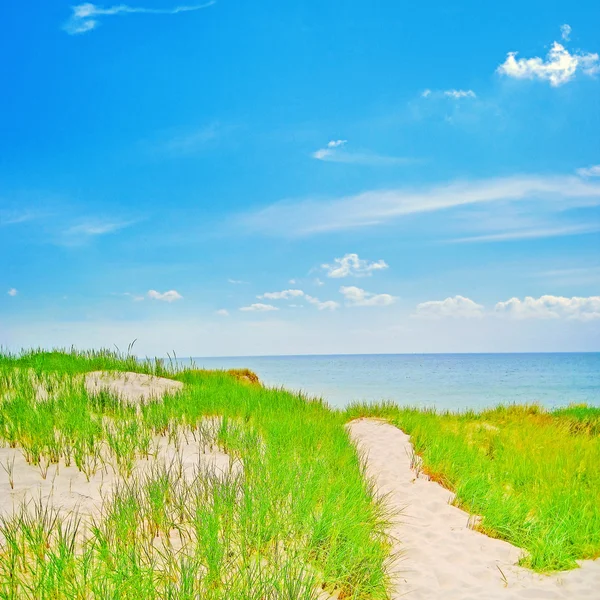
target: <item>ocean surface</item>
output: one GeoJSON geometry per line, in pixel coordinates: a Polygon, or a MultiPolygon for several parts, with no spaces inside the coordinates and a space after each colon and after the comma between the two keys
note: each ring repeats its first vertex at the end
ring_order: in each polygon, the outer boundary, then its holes
{"type": "Polygon", "coordinates": [[[549,408],[582,402],[600,407],[600,353],[541,353],[537,354],[462,354],[293,356],[178,359],[179,363],[188,367],[192,361],[196,368],[223,369],[246,367],[256,372],[263,383],[269,386],[280,386],[324,399],[333,407],[343,407],[354,401],[372,401],[391,400],[399,404],[455,410],[492,407],[501,403],[539,403],[549,408]]]}

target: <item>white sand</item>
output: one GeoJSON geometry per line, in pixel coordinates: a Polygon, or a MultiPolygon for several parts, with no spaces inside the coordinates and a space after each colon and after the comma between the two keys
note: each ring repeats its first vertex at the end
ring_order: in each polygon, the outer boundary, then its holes
{"type": "Polygon", "coordinates": [[[175,393],[183,388],[183,384],[175,380],[132,372],[108,372],[96,371],[85,374],[85,385],[88,393],[93,394],[102,391],[106,391],[132,403],[141,403],[161,398],[166,394],[171,394],[175,393]]]}
{"type": "Polygon", "coordinates": [[[411,468],[412,446],[407,435],[392,425],[373,419],[358,419],[349,425],[351,436],[366,457],[368,475],[373,479],[380,494],[387,494],[390,507],[401,512],[390,532],[396,541],[394,551],[402,554],[390,568],[395,581],[392,598],[407,600],[491,600],[534,599],[545,600],[567,598],[573,600],[600,599],[600,561],[581,561],[581,568],[549,576],[541,576],[516,565],[522,551],[506,542],[490,538],[468,527],[469,514],[449,504],[453,498],[453,494],[438,484],[416,474],[411,468]]]}
{"type": "MultiPolygon", "coordinates": [[[[99,469],[88,481],[83,473],[74,465],[66,467],[62,461],[57,465],[50,465],[44,480],[40,467],[27,464],[20,450],[0,447],[0,465],[6,466],[14,461],[13,481],[14,489],[10,486],[9,475],[5,469],[0,468],[0,515],[9,515],[18,510],[23,503],[30,503],[42,499],[43,504],[57,509],[64,517],[76,511],[86,522],[89,517],[98,515],[103,501],[110,497],[114,487],[121,480],[115,465],[107,464],[99,469]]],[[[240,467],[239,463],[231,464],[229,456],[217,450],[210,450],[191,439],[189,444],[182,440],[178,448],[168,442],[167,437],[158,437],[153,441],[158,449],[157,458],[137,460],[133,474],[141,474],[149,470],[154,463],[170,465],[174,463],[181,466],[183,477],[192,478],[195,473],[227,473],[231,467],[235,470],[240,467]]]]}

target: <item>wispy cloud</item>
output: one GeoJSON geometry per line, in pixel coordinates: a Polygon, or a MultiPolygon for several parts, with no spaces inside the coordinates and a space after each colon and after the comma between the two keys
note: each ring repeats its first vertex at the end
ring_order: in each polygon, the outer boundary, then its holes
{"type": "Polygon", "coordinates": [[[444,95],[451,98],[455,99],[470,98],[476,98],[476,93],[472,90],[459,90],[453,89],[444,91],[444,95]]]}
{"type": "Polygon", "coordinates": [[[458,100],[466,98],[477,98],[476,93],[472,90],[452,89],[446,90],[436,91],[429,89],[425,89],[421,94],[421,98],[444,98],[442,97],[458,100]]]}
{"type": "Polygon", "coordinates": [[[243,285],[248,283],[246,281],[233,279],[229,278],[231,279],[226,280],[229,281],[227,282],[233,285],[243,285]]]}
{"type": "Polygon", "coordinates": [[[355,152],[346,150],[347,140],[331,140],[325,147],[313,152],[312,157],[320,161],[352,164],[374,166],[386,166],[407,164],[414,161],[408,158],[387,156],[369,152],[355,152]]]}
{"type": "Polygon", "coordinates": [[[587,177],[585,178],[594,177],[600,177],[600,165],[595,165],[585,168],[581,168],[577,170],[577,174],[582,177],[587,177]]]}
{"type": "Polygon", "coordinates": [[[469,298],[459,295],[438,301],[429,301],[418,304],[415,313],[411,316],[415,317],[432,318],[442,318],[446,317],[459,318],[481,318],[484,313],[484,307],[469,298]]]}
{"type": "Polygon", "coordinates": [[[377,294],[369,292],[355,286],[342,286],[339,291],[345,298],[347,305],[352,306],[388,306],[394,303],[398,299],[390,294],[377,294]]]}
{"type": "Polygon", "coordinates": [[[214,141],[219,135],[220,131],[220,127],[218,123],[212,123],[206,126],[187,133],[174,136],[160,144],[160,150],[172,155],[182,156],[196,153],[200,149],[204,147],[210,142],[214,141]]]}
{"type": "Polygon", "coordinates": [[[161,293],[155,290],[149,290],[147,295],[150,299],[167,302],[169,303],[183,299],[183,296],[175,290],[171,290],[161,293]]]}
{"type": "Polygon", "coordinates": [[[239,310],[245,312],[267,312],[278,311],[279,309],[273,305],[261,303],[255,303],[248,306],[241,307],[239,310]]]}
{"type": "Polygon", "coordinates": [[[341,258],[335,258],[333,264],[324,264],[320,267],[327,271],[327,277],[332,278],[341,278],[351,276],[357,277],[370,276],[375,271],[385,270],[389,267],[383,259],[376,261],[371,261],[359,258],[358,254],[351,253],[345,255],[341,258]]]}
{"type": "Polygon", "coordinates": [[[171,8],[160,9],[143,7],[134,7],[122,4],[109,7],[103,7],[90,3],[86,3],[78,5],[72,7],[72,12],[71,16],[63,26],[64,30],[71,35],[82,34],[96,29],[100,24],[100,18],[110,16],[132,14],[142,14],[171,15],[203,9],[213,5],[216,1],[210,1],[203,4],[199,4],[186,6],[178,6],[171,8]]]}
{"type": "Polygon", "coordinates": [[[65,234],[71,236],[99,236],[114,233],[132,225],[137,221],[86,221],[70,227],[64,231],[65,234]]]}
{"type": "Polygon", "coordinates": [[[229,312],[227,309],[220,309],[216,311],[215,310],[215,314],[222,317],[228,317],[230,313],[229,312]]]}
{"type": "Polygon", "coordinates": [[[33,212],[29,211],[20,211],[0,210],[0,226],[5,226],[23,223],[33,220],[39,217],[39,215],[33,212]]]}
{"type": "Polygon", "coordinates": [[[600,183],[589,181],[573,176],[528,176],[524,175],[462,182],[453,182],[419,190],[403,189],[375,190],[329,200],[315,199],[288,200],[276,203],[258,211],[240,216],[239,220],[246,228],[274,235],[302,236],[361,227],[380,225],[413,214],[426,213],[479,204],[505,203],[528,201],[542,205],[545,211],[562,211],[566,208],[600,206],[600,183]]]}
{"type": "Polygon", "coordinates": [[[581,267],[554,269],[543,271],[536,274],[537,277],[552,282],[553,285],[571,286],[575,285],[600,284],[600,266],[591,266],[587,267],[581,267]]]}
{"type": "Polygon", "coordinates": [[[526,229],[511,231],[447,240],[446,243],[467,243],[490,242],[496,242],[557,237],[595,233],[600,231],[600,224],[583,224],[579,225],[549,228],[526,229]]]}
{"type": "Polygon", "coordinates": [[[563,24],[560,29],[561,31],[561,38],[565,41],[570,41],[570,37],[572,30],[571,26],[567,24],[563,24]]]}
{"type": "Polygon", "coordinates": [[[7,293],[8,295],[12,297],[16,297],[18,294],[18,290],[15,288],[10,288],[7,293]]]}
{"type": "MultiPolygon", "coordinates": [[[[589,76],[597,74],[600,70],[600,58],[598,54],[580,51],[569,52],[561,43],[555,41],[544,60],[540,57],[528,58],[517,58],[517,52],[509,52],[505,61],[497,69],[497,73],[516,79],[536,79],[549,82],[551,86],[557,87],[567,83],[573,79],[578,71],[589,76]]],[[[562,25],[561,34],[564,41],[569,41],[571,29],[568,25],[562,25]]]]}
{"type": "Polygon", "coordinates": [[[139,295],[128,292],[123,292],[125,293],[114,293],[111,295],[120,296],[124,296],[130,298],[132,301],[137,302],[144,301],[145,299],[144,295],[139,295]]]}

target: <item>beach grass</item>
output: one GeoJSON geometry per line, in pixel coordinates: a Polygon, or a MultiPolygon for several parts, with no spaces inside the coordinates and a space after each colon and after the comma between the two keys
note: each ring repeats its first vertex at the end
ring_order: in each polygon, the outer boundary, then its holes
{"type": "MultiPolygon", "coordinates": [[[[73,465],[90,481],[102,473],[115,472],[116,484],[94,517],[61,511],[44,498],[31,499],[0,520],[0,598],[13,599],[163,598],[168,599],[317,599],[327,592],[341,599],[386,599],[389,589],[385,565],[390,547],[385,533],[389,516],[364,474],[364,466],[345,429],[344,414],[329,409],[326,404],[281,389],[264,389],[249,372],[179,370],[169,361],[142,361],[114,352],[54,352],[32,351],[16,355],[0,354],[0,442],[22,453],[30,466],[38,469],[41,480],[55,476],[60,470],[73,465]],[[183,381],[183,391],[135,407],[104,391],[93,395],[87,393],[82,374],[96,370],[146,373],[183,381]],[[208,452],[217,449],[230,457],[226,471],[198,469],[184,475],[178,449],[190,440],[208,452]],[[156,461],[158,438],[169,441],[175,451],[171,460],[156,461]],[[143,470],[138,467],[142,462],[153,465],[143,470]]],[[[14,476],[14,457],[0,472],[10,481],[14,476]]]]}
{"type": "Polygon", "coordinates": [[[422,460],[422,468],[434,480],[456,493],[455,505],[482,518],[476,527],[488,535],[506,540],[526,551],[522,564],[537,571],[548,572],[574,568],[577,560],[599,558],[600,551],[600,409],[581,405],[555,410],[545,410],[539,406],[501,406],[491,410],[458,413],[402,408],[390,404],[368,405],[355,404],[345,412],[348,419],[364,416],[384,418],[409,434],[415,450],[422,460]]]}

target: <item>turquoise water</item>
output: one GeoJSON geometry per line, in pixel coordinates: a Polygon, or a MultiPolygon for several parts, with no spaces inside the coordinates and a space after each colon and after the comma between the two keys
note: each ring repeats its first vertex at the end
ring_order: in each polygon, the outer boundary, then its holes
{"type": "Polygon", "coordinates": [[[503,403],[540,403],[548,408],[583,402],[600,407],[600,353],[542,354],[484,354],[364,355],[255,357],[182,359],[181,364],[189,364],[191,359],[198,368],[235,368],[246,367],[255,371],[266,385],[281,386],[323,398],[335,407],[342,407],[355,400],[373,401],[392,400],[400,404],[436,407],[442,409],[484,408],[503,403]]]}

